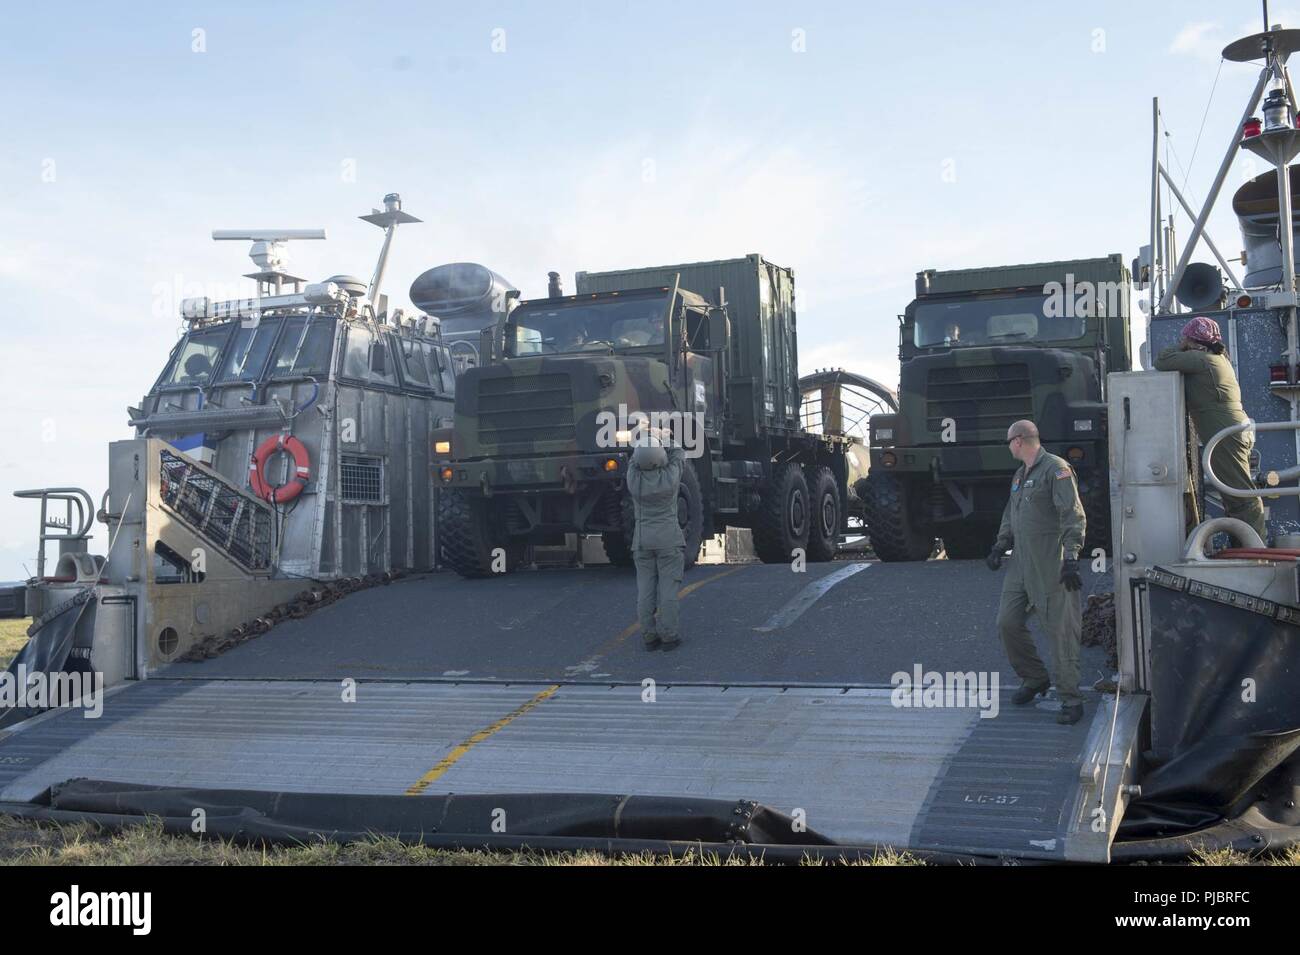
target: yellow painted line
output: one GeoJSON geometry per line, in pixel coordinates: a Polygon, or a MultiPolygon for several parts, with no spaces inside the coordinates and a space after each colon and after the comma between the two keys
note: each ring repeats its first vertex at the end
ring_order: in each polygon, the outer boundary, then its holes
{"type": "MultiPolygon", "coordinates": [[[[515,720],[554,695],[560,688],[559,684],[549,686],[508,714],[487,727],[478,731],[454,748],[404,793],[411,796],[421,795],[430,785],[449,770],[474,747],[496,733],[515,720]]],[[[743,564],[702,579],[678,591],[678,599],[685,598],[706,584],[744,569],[743,564]]],[[[639,623],[633,623],[595,652],[591,659],[595,659],[609,652],[639,630],[639,623]]]]}
{"type": "MultiPolygon", "coordinates": [[[[627,639],[640,630],[639,622],[634,622],[605,644],[600,646],[589,659],[595,659],[603,656],[617,648],[627,639]]],[[[682,600],[703,586],[709,583],[744,569],[745,565],[740,565],[697,581],[679,590],[677,597],[682,600]]]]}
{"type": "Polygon", "coordinates": [[[405,794],[411,796],[421,795],[430,785],[449,770],[474,747],[499,731],[512,722],[552,696],[559,690],[560,686],[556,683],[543,690],[508,714],[487,727],[478,731],[454,748],[414,784],[406,790],[405,794]]]}

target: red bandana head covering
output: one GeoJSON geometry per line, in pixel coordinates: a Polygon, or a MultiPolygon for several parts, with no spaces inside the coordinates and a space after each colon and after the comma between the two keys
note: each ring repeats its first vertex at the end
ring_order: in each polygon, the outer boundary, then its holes
{"type": "Polygon", "coordinates": [[[1205,317],[1196,317],[1187,322],[1181,333],[1183,337],[1204,344],[1214,344],[1222,341],[1220,329],[1216,321],[1205,317]]]}

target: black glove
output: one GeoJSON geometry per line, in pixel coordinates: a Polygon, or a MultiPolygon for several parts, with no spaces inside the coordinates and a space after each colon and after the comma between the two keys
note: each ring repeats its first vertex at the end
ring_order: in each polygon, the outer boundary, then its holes
{"type": "Polygon", "coordinates": [[[995,544],[993,549],[986,558],[986,564],[990,570],[996,572],[1001,568],[1004,558],[1006,547],[1000,544],[995,544]]]}
{"type": "Polygon", "coordinates": [[[1060,577],[1060,581],[1068,592],[1076,592],[1082,589],[1082,582],[1079,571],[1079,562],[1077,558],[1065,558],[1062,563],[1060,577]]]}

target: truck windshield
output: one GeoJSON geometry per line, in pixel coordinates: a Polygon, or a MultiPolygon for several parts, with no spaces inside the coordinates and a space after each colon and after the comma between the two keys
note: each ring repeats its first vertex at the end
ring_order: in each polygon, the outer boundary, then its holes
{"type": "Polygon", "coordinates": [[[659,346],[666,342],[664,322],[668,308],[667,294],[595,301],[524,304],[512,314],[510,327],[514,329],[512,353],[516,356],[605,351],[632,347],[659,346]]]}
{"type": "Polygon", "coordinates": [[[1066,341],[1081,338],[1087,332],[1087,315],[1078,314],[1074,308],[1057,309],[1048,296],[1037,292],[992,298],[920,303],[914,308],[914,343],[918,348],[982,345],[1024,341],[1066,341]],[[1068,315],[1058,315],[1057,311],[1068,311],[1068,315]]]}

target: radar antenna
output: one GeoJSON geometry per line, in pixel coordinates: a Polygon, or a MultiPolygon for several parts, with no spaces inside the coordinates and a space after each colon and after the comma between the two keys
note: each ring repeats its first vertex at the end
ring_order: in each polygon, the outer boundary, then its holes
{"type": "Polygon", "coordinates": [[[280,295],[285,284],[293,283],[295,293],[301,292],[301,285],[307,280],[287,273],[288,256],[286,243],[291,240],[326,240],[326,231],[322,229],[266,229],[262,230],[214,230],[211,237],[216,241],[249,241],[253,243],[248,255],[259,270],[244,276],[258,281],[259,295],[280,295]]]}

